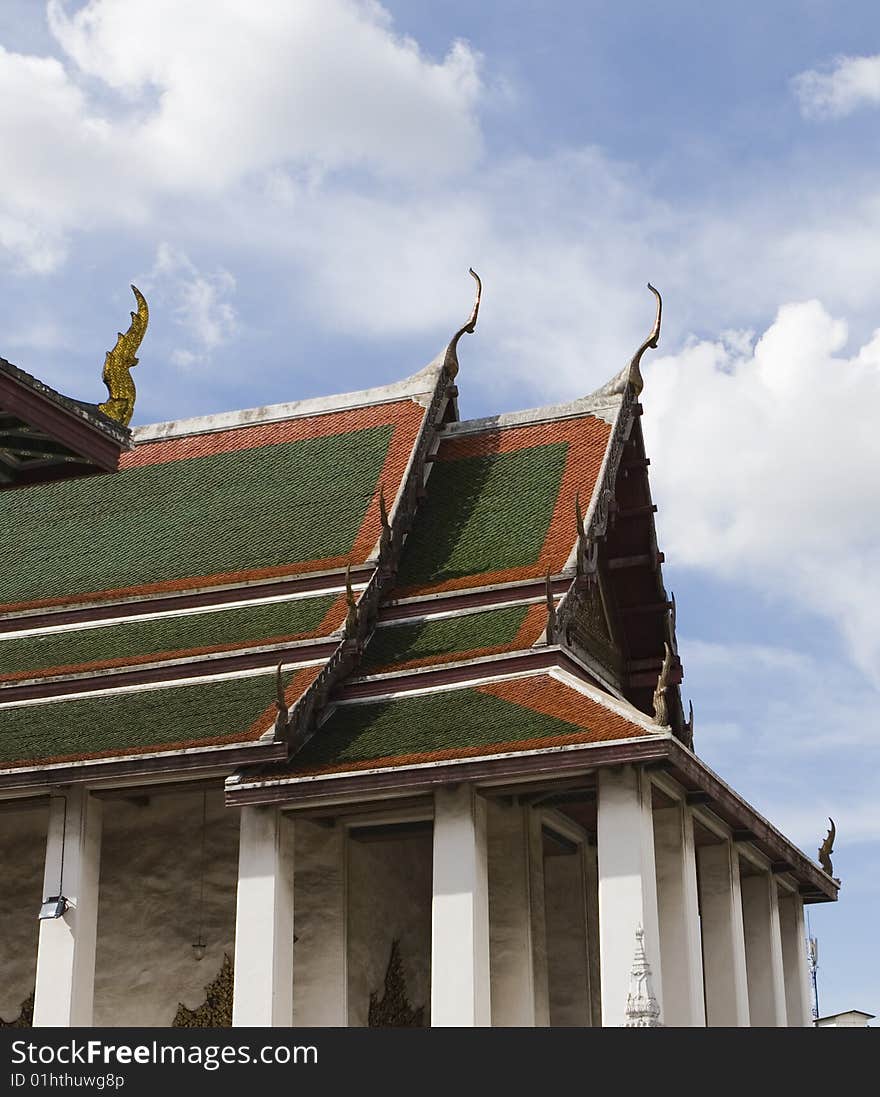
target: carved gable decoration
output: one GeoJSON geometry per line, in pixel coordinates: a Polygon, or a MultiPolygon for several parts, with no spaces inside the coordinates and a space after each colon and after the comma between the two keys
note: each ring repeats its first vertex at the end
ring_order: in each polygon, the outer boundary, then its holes
{"type": "Polygon", "coordinates": [[[383,997],[380,1002],[376,992],[371,992],[369,1006],[368,1027],[425,1027],[425,1006],[413,1009],[409,1002],[400,951],[400,942],[396,938],[392,943],[389,961],[385,976],[383,997]]]}
{"type": "Polygon", "coordinates": [[[7,1021],[0,1017],[0,1027],[25,1028],[33,1027],[33,1020],[35,996],[35,991],[32,991],[30,995],[22,1002],[19,1014],[14,1020],[7,1021]]]}
{"type": "Polygon", "coordinates": [[[228,954],[224,954],[223,964],[217,977],[212,983],[205,987],[206,999],[196,1010],[190,1010],[180,1002],[173,1023],[173,1027],[195,1027],[199,1028],[232,1027],[232,1017],[234,974],[232,962],[228,954]]]}

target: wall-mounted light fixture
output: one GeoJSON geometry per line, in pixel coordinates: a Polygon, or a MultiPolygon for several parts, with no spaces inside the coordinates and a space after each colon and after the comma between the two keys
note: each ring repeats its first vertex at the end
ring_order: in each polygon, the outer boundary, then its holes
{"type": "Polygon", "coordinates": [[[64,914],[68,907],[68,900],[62,895],[50,897],[44,900],[40,908],[37,920],[55,919],[60,917],[64,914]]]}

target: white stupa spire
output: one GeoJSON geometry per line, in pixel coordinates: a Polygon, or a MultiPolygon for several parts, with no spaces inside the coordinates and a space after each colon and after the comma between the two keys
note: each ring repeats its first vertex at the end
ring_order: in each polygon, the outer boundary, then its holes
{"type": "Polygon", "coordinates": [[[636,931],[636,946],[634,962],[631,970],[629,992],[627,996],[626,1017],[622,1027],[663,1027],[660,1019],[660,1008],[652,991],[650,966],[644,948],[644,931],[640,924],[636,931]]]}

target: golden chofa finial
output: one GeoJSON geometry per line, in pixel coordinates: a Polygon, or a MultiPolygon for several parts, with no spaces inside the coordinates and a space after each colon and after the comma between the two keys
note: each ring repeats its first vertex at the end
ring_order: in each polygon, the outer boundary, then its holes
{"type": "Polygon", "coordinates": [[[137,312],[131,312],[131,325],[125,334],[119,333],[115,347],[106,354],[102,377],[109,394],[109,399],[97,406],[104,414],[126,426],[130,423],[133,414],[136,396],[136,388],[129,372],[139,361],[136,354],[146,332],[149,316],[146,300],[138,289],[131,285],[137,304],[137,312]]]}
{"type": "Polygon", "coordinates": [[[457,344],[464,333],[473,334],[475,330],[480,306],[482,286],[480,276],[470,267],[469,274],[475,279],[477,286],[476,296],[471,314],[466,324],[455,333],[447,348],[444,360],[444,366],[451,379],[457,375],[459,368],[457,357],[457,344]]]}

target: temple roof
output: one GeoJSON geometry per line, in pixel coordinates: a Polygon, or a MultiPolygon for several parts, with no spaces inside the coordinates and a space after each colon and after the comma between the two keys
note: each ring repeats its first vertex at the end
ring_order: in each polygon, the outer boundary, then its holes
{"type": "Polygon", "coordinates": [[[66,397],[11,363],[0,357],[0,490],[24,485],[109,471],[116,468],[120,456],[130,445],[130,431],[101,412],[97,405],[88,404],[66,397]]]}

